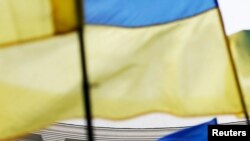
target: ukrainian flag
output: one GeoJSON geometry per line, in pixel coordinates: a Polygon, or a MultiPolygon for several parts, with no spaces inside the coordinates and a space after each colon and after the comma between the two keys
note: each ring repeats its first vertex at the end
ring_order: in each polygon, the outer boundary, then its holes
{"type": "Polygon", "coordinates": [[[86,19],[89,25],[86,26],[86,42],[89,64],[89,70],[92,87],[93,107],[95,116],[114,119],[123,119],[151,112],[164,112],[182,116],[193,116],[223,114],[236,114],[241,112],[239,98],[228,55],[222,28],[216,2],[213,0],[204,0],[200,1],[192,0],[158,0],[154,1],[148,0],[139,1],[119,0],[100,1],[96,0],[86,2],[86,19]]]}
{"type": "MultiPolygon", "coordinates": [[[[169,113],[181,116],[195,116],[225,114],[238,114],[242,111],[240,105],[236,86],[228,56],[222,28],[219,18],[216,1],[211,0],[109,0],[85,0],[85,17],[87,24],[85,28],[85,35],[88,71],[91,85],[91,93],[94,117],[113,119],[125,119],[152,112],[160,112],[169,113]]],[[[78,24],[75,7],[75,0],[0,0],[0,93],[0,140],[15,138],[38,129],[58,120],[76,117],[82,117],[81,76],[78,41],[77,35],[74,31],[78,24]]]]}

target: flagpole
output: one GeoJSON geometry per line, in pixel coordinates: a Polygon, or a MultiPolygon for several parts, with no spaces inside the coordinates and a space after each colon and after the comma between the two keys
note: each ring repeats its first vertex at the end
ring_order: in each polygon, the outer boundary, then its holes
{"type": "Polygon", "coordinates": [[[219,7],[219,3],[218,0],[216,0],[216,2],[218,6],[218,10],[220,22],[222,27],[225,40],[227,48],[227,51],[229,56],[229,60],[231,64],[233,71],[233,75],[236,81],[236,84],[238,91],[241,104],[244,114],[246,120],[246,124],[249,125],[250,125],[249,115],[248,112],[246,102],[244,96],[243,91],[240,84],[240,80],[238,75],[236,66],[235,62],[233,58],[233,54],[230,42],[228,37],[227,36],[224,23],[223,20],[222,13],[219,7]]]}
{"type": "Polygon", "coordinates": [[[84,43],[84,26],[85,22],[84,9],[84,0],[75,0],[77,1],[76,3],[77,11],[76,9],[77,14],[78,24],[77,28],[79,40],[80,54],[81,59],[82,75],[82,96],[84,103],[84,111],[85,115],[86,123],[87,128],[86,129],[87,137],[88,141],[94,141],[94,136],[92,124],[92,120],[91,101],[91,95],[90,88],[87,71],[86,50],[84,43]]]}

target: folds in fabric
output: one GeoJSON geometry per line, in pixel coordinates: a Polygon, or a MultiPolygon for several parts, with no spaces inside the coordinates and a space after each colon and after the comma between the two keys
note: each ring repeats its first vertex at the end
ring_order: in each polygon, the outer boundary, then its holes
{"type": "Polygon", "coordinates": [[[77,16],[76,3],[77,0],[51,0],[52,7],[53,13],[53,19],[55,28],[55,32],[58,33],[63,33],[75,30],[78,24],[77,16]]]}
{"type": "Polygon", "coordinates": [[[38,39],[51,36],[59,33],[63,33],[71,31],[75,29],[77,25],[76,4],[76,0],[1,0],[0,3],[0,45],[7,45],[25,41],[31,41],[35,39],[38,39]]]}
{"type": "Polygon", "coordinates": [[[232,71],[232,67],[229,61],[223,33],[217,9],[217,5],[214,0],[198,1],[186,1],[180,4],[180,1],[166,1],[160,0],[154,3],[147,0],[142,3],[138,1],[124,3],[120,1],[113,0],[108,2],[96,1],[87,1],[86,6],[86,16],[87,22],[92,24],[86,27],[86,42],[89,64],[89,72],[92,85],[92,94],[93,100],[94,116],[116,119],[121,119],[143,114],[150,112],[166,112],[183,116],[193,116],[217,114],[235,114],[241,112],[238,95],[232,71]]]}
{"type": "Polygon", "coordinates": [[[77,35],[72,33],[68,36],[67,33],[75,29],[77,25],[76,20],[76,10],[75,4],[76,0],[0,0],[0,75],[0,122],[1,126],[0,131],[0,140],[12,139],[31,132],[59,120],[75,117],[79,117],[83,113],[81,97],[79,66],[79,52],[77,35]],[[58,33],[64,33],[66,35],[58,36],[58,33]]]}
{"type": "MultiPolygon", "coordinates": [[[[110,119],[126,119],[153,112],[160,112],[183,116],[197,116],[221,114],[236,114],[241,113],[237,90],[230,65],[217,9],[214,1],[207,0],[190,3],[168,3],[164,0],[158,0],[159,9],[148,15],[144,12],[152,1],[147,0],[139,6],[137,2],[128,1],[120,7],[121,1],[117,0],[106,4],[115,5],[120,8],[113,7],[115,11],[110,11],[109,7],[101,7],[103,1],[87,0],[86,7],[86,18],[85,35],[88,71],[90,81],[92,104],[94,117],[110,119]],[[179,10],[165,8],[175,4],[179,4],[179,10]],[[149,16],[145,20],[143,14],[149,16]]],[[[21,44],[17,44],[0,49],[0,96],[0,121],[1,125],[0,132],[0,140],[13,138],[38,129],[58,120],[76,117],[82,117],[81,79],[78,40],[76,33],[63,34],[49,38],[21,44]]],[[[75,27],[75,16],[68,13],[73,13],[74,6],[71,0],[70,9],[65,9],[65,0],[58,5],[56,0],[51,1],[45,0],[29,0],[33,7],[37,2],[41,6],[40,2],[46,3],[43,9],[47,16],[38,19],[43,19],[41,23],[45,22],[48,27],[45,31],[39,26],[34,28],[37,32],[27,32],[26,29],[19,33],[19,28],[7,27],[16,24],[21,27],[28,24],[28,19],[23,22],[8,21],[8,16],[0,16],[6,18],[4,22],[0,19],[0,24],[4,25],[7,29],[0,27],[0,31],[7,35],[0,43],[6,43],[23,40],[15,36],[30,34],[29,39],[36,37],[35,33],[39,32],[39,37],[45,35],[53,35],[70,31],[75,27]]],[[[5,5],[19,0],[1,1],[5,5]]],[[[23,12],[27,13],[21,4],[17,6],[23,8],[17,15],[23,12]]],[[[7,7],[0,5],[1,10],[7,7]]]]}
{"type": "Polygon", "coordinates": [[[53,24],[51,18],[51,14],[50,1],[48,0],[1,0],[0,3],[0,45],[2,44],[6,44],[15,43],[20,41],[33,39],[47,36],[52,35],[54,31],[53,24]]]}
{"type": "Polygon", "coordinates": [[[88,24],[103,25],[107,25],[123,27],[135,27],[150,26],[159,24],[163,24],[183,19],[197,15],[209,10],[217,7],[217,4],[215,0],[206,0],[200,1],[188,0],[182,1],[184,0],[156,0],[153,2],[150,0],[139,0],[131,2],[130,0],[111,0],[107,1],[95,0],[86,0],[85,5],[86,17],[86,21],[88,24]]]}
{"type": "Polygon", "coordinates": [[[250,31],[249,31],[245,30],[247,31],[242,31],[234,34],[231,36],[230,37],[231,46],[233,51],[234,61],[235,61],[238,75],[239,75],[241,87],[243,90],[243,92],[246,104],[247,104],[247,110],[250,111],[250,88],[250,47],[250,31]]]}
{"type": "Polygon", "coordinates": [[[196,116],[218,114],[235,114],[241,112],[237,91],[231,68],[221,27],[216,9],[214,9],[194,17],[179,21],[161,25],[139,28],[126,28],[107,26],[95,26],[91,25],[86,27],[86,42],[89,64],[89,73],[92,86],[92,93],[94,113],[95,117],[102,117],[116,119],[121,119],[151,112],[165,112],[181,116],[196,116]]]}
{"type": "MultiPolygon", "coordinates": [[[[213,10],[192,18],[168,24],[135,29],[114,27],[87,25],[85,36],[88,61],[88,69],[91,86],[91,93],[94,117],[98,117],[110,119],[123,119],[135,117],[150,112],[159,112],[170,113],[181,116],[195,116],[221,114],[235,114],[241,112],[234,80],[226,51],[224,40],[217,16],[217,10],[213,10]]],[[[80,80],[81,76],[77,38],[76,34],[69,34],[48,39],[0,49],[0,66],[4,66],[0,70],[0,82],[1,92],[0,99],[5,101],[1,103],[0,110],[1,134],[0,139],[3,139],[26,133],[37,129],[57,120],[74,117],[80,117],[82,112],[80,80]]]]}
{"type": "Polygon", "coordinates": [[[12,139],[39,129],[48,125],[56,121],[76,117],[82,117],[83,111],[81,101],[82,103],[80,84],[81,81],[79,56],[78,39],[76,34],[70,34],[51,38],[52,39],[41,40],[29,43],[26,43],[0,49],[0,101],[0,122],[1,126],[0,131],[0,141],[12,138],[12,139]]]}

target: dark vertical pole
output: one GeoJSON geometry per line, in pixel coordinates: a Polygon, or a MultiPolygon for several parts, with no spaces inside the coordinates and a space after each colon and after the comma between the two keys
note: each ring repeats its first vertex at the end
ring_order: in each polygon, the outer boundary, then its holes
{"type": "MultiPolygon", "coordinates": [[[[249,116],[245,100],[243,92],[240,84],[240,80],[237,72],[237,68],[233,57],[233,54],[230,42],[228,37],[227,37],[224,24],[221,10],[220,9],[219,7],[218,10],[220,21],[222,27],[225,40],[227,48],[227,51],[229,56],[229,60],[231,64],[233,70],[233,74],[235,79],[238,91],[241,104],[245,117],[247,126],[248,125],[250,125],[249,116]]],[[[216,0],[218,7],[219,5],[219,4],[218,0],[216,0]]]]}
{"type": "Polygon", "coordinates": [[[82,95],[84,103],[85,111],[85,116],[87,125],[86,132],[88,136],[88,141],[94,141],[94,137],[92,125],[92,119],[91,102],[90,89],[88,77],[87,72],[86,53],[86,49],[84,45],[84,26],[85,22],[84,11],[84,0],[75,0],[77,1],[76,3],[78,19],[78,28],[77,26],[79,40],[80,50],[81,63],[82,71],[82,95]]]}

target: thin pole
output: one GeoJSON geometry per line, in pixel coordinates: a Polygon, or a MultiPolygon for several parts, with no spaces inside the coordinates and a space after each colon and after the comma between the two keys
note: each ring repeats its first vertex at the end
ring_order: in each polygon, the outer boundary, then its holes
{"type": "MultiPolygon", "coordinates": [[[[249,125],[250,125],[249,115],[248,112],[245,99],[244,96],[240,83],[240,80],[237,72],[237,68],[235,62],[233,58],[233,54],[230,42],[228,37],[227,37],[223,20],[222,13],[219,7],[218,9],[219,16],[220,22],[222,27],[225,40],[227,48],[227,51],[229,56],[229,60],[231,64],[233,70],[233,74],[235,81],[236,79],[236,84],[238,91],[241,104],[244,114],[246,120],[246,124],[249,125]]],[[[218,0],[216,0],[218,7],[219,5],[219,4],[218,0]]]]}
{"type": "Polygon", "coordinates": [[[92,125],[92,119],[91,102],[90,89],[88,77],[87,73],[86,52],[84,44],[84,25],[85,21],[84,14],[84,0],[76,0],[77,13],[78,25],[77,29],[78,33],[80,49],[81,64],[82,70],[82,96],[84,103],[84,107],[87,129],[86,127],[86,132],[88,136],[88,141],[94,141],[94,137],[92,125]]]}

